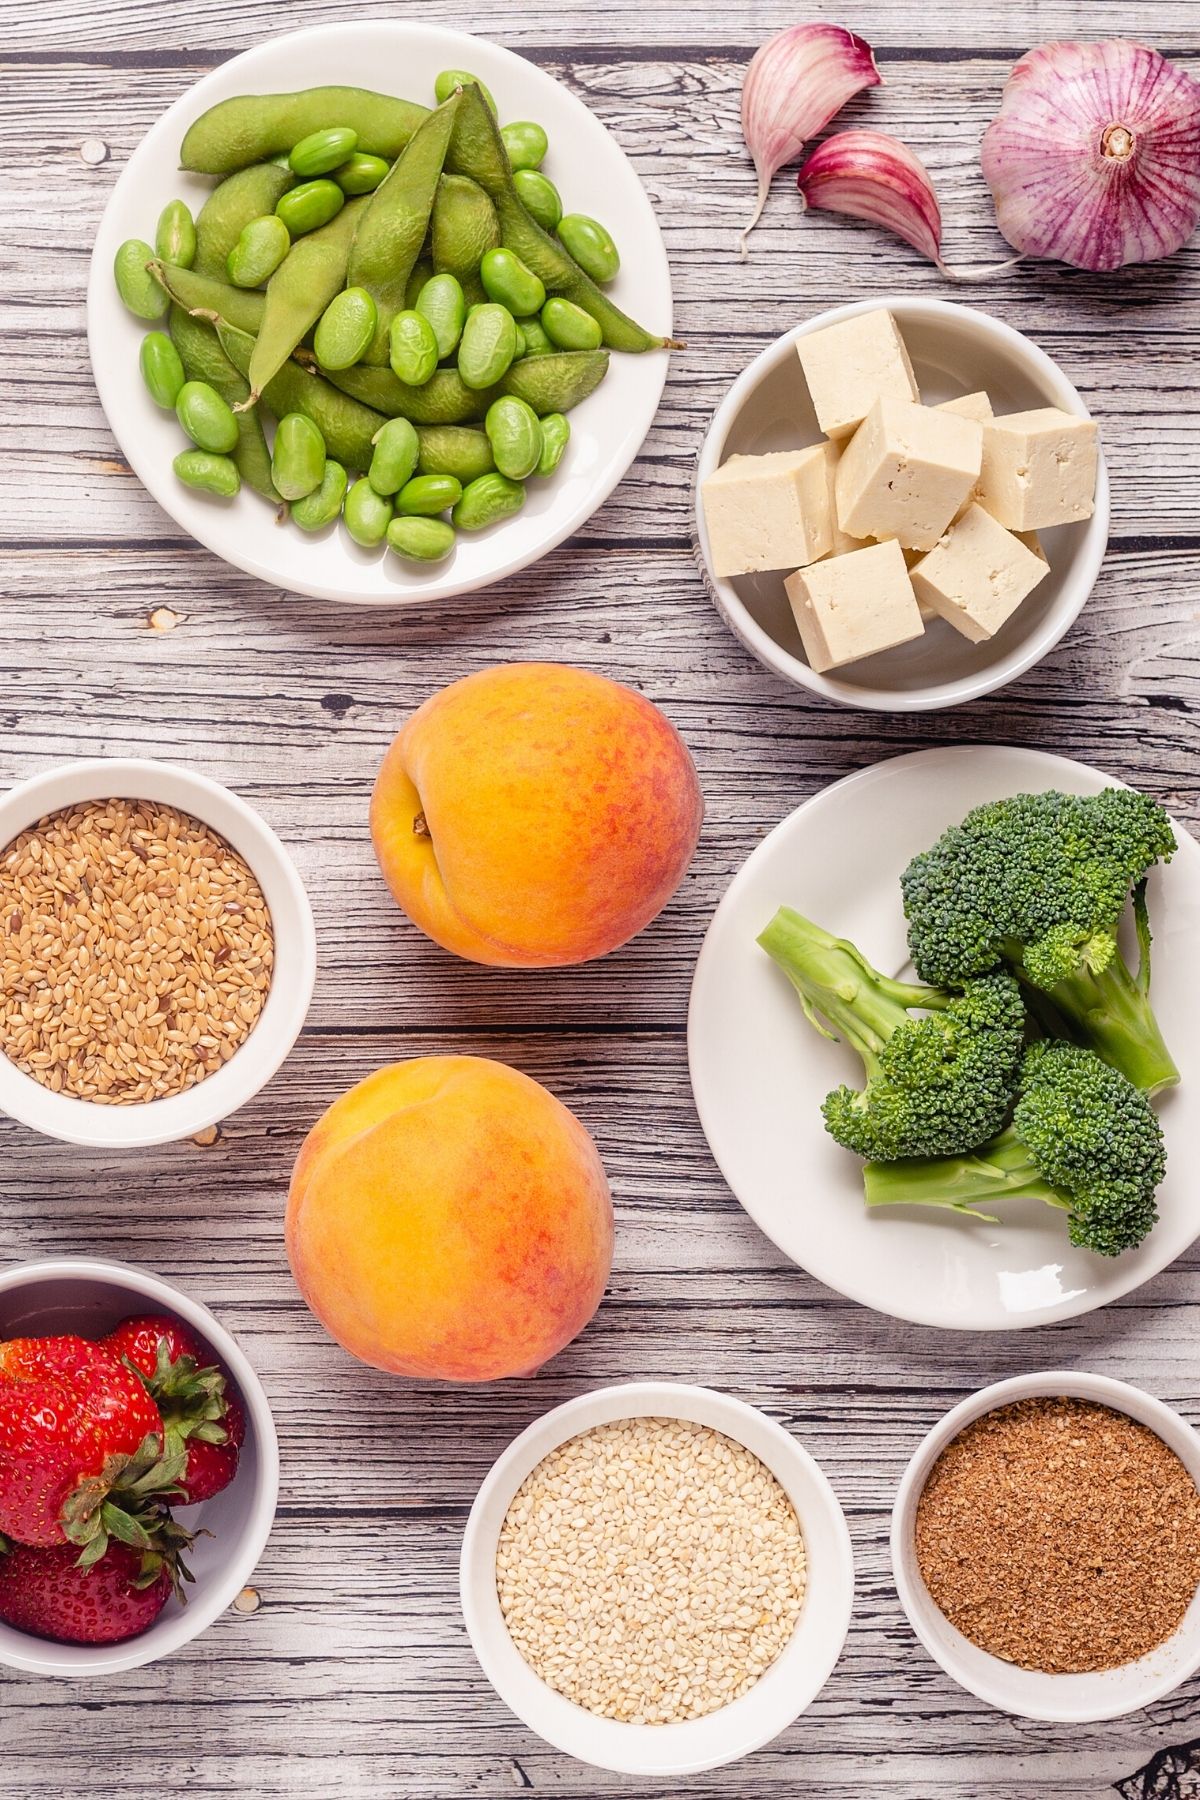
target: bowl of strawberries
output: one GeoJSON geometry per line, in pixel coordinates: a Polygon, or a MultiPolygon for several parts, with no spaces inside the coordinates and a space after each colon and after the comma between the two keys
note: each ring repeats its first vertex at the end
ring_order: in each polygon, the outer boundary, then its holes
{"type": "Polygon", "coordinates": [[[85,1676],[128,1669],[163,1658],[196,1636],[237,1598],[257,1564],[275,1516],[279,1468],[276,1431],[262,1385],[238,1344],[205,1307],[144,1270],[86,1258],[55,1258],[0,1272],[0,1665],[54,1676],[85,1676]]]}

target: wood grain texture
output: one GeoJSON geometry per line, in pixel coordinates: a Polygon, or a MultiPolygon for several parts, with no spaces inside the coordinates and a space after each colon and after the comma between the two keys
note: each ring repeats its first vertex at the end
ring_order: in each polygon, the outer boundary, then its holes
{"type": "MultiPolygon", "coordinates": [[[[1001,1718],[950,1684],[913,1643],[892,1589],[885,1548],[891,1495],[911,1449],[943,1410],[983,1382],[1036,1367],[1083,1366],[1134,1379],[1197,1419],[1198,1258],[1193,1254],[1105,1313],[1011,1338],[932,1333],[863,1312],[784,1262],[733,1201],[710,1159],[690,1100],[683,1035],[689,976],[708,917],[735,869],[774,822],[832,778],[904,750],[949,742],[1019,741],[1074,755],[1138,782],[1194,823],[1200,815],[1195,723],[1200,703],[1200,422],[1194,374],[1200,331],[1196,246],[1163,266],[1103,278],[1028,266],[968,295],[1044,343],[1102,419],[1114,481],[1114,541],[1093,600],[1064,644],[1010,691],[949,715],[895,720],[826,707],[775,682],[737,646],[711,608],[691,560],[688,520],[693,459],[712,407],[747,360],[799,317],[851,295],[947,291],[916,255],[844,220],[800,217],[781,175],[746,268],[734,246],[753,188],[736,121],[741,74],[756,44],[797,15],[778,0],[562,0],[553,7],[413,5],[408,16],[488,31],[560,77],[595,108],[634,159],[665,228],[686,351],[675,357],[662,409],[634,471],[576,538],[525,576],[438,613],[356,614],[267,590],[193,546],[144,494],[116,450],[90,382],[82,302],[91,237],[118,170],[158,113],[209,67],[273,31],[361,15],[353,1],[0,0],[0,149],[6,225],[0,244],[0,631],[0,781],[19,779],[71,754],[162,754],[197,765],[247,796],[287,840],[315,901],[322,965],[310,1023],[280,1078],[205,1150],[189,1143],[138,1156],[72,1151],[0,1120],[0,1258],[95,1248],[150,1265],[214,1306],[262,1372],[285,1450],[281,1515],[259,1572],[260,1612],[228,1615],[174,1661],[88,1690],[0,1673],[0,1797],[69,1800],[132,1787],[174,1799],[423,1800],[510,1796],[863,1800],[1095,1800],[1162,1747],[1200,1733],[1198,1684],[1132,1721],[1068,1731],[1001,1718]],[[859,1565],[858,1607],[844,1658],[814,1707],[775,1744],[735,1769],[656,1787],[587,1770],[548,1750],[503,1710],[472,1660],[456,1602],[457,1544],[477,1482],[512,1435],[545,1409],[591,1385],[645,1374],[706,1379],[765,1407],[812,1448],[847,1507],[859,1565]],[[301,1136],[331,1096],[387,1059],[445,1048],[502,1056],[549,1084],[596,1133],[618,1200],[618,1253],[609,1295],[590,1330],[534,1382],[462,1391],[406,1386],[350,1364],[302,1308],[282,1258],[281,1204],[301,1136]],[[421,940],[390,903],[365,838],[366,799],[380,755],[402,718],[434,688],[468,671],[522,655],[576,661],[638,686],[668,711],[697,755],[709,808],[700,853],[678,897],[641,939],[596,967],[529,976],[470,968],[421,940]],[[186,616],[170,635],[148,630],[147,613],[166,602],[186,616]],[[104,140],[110,160],[89,169],[77,155],[85,136],[104,140]]],[[[1002,256],[976,154],[1013,57],[1051,35],[1132,33],[1196,64],[1200,30],[1197,0],[977,0],[877,0],[840,15],[878,47],[887,83],[846,113],[911,140],[939,181],[950,261],[980,265],[1002,256]]]]}

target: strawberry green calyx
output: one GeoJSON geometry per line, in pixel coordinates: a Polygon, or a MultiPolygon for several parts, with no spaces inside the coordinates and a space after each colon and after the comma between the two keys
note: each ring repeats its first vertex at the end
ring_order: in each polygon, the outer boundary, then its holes
{"type": "Polygon", "coordinates": [[[175,1527],[166,1510],[167,1501],[181,1496],[180,1481],[186,1465],[186,1451],[180,1442],[150,1432],[132,1456],[110,1456],[98,1474],[81,1480],[68,1496],[59,1519],[64,1538],[80,1549],[79,1564],[86,1568],[99,1561],[114,1539],[135,1549],[162,1555],[169,1547],[175,1527]]]}
{"type": "Polygon", "coordinates": [[[121,1359],[124,1365],[143,1382],[163,1418],[168,1448],[192,1438],[214,1444],[224,1444],[229,1438],[224,1422],[228,1407],[225,1376],[217,1365],[202,1366],[194,1356],[184,1353],[173,1355],[171,1346],[164,1336],[157,1343],[155,1371],[149,1376],[125,1355],[121,1359]]]}

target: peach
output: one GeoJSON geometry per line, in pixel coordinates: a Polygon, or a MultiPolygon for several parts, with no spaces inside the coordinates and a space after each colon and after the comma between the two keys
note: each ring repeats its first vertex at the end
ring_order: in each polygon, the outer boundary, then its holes
{"type": "Polygon", "coordinates": [[[440,946],[476,962],[517,967],[558,966],[591,960],[625,943],[653,919],[678,887],[695,851],[704,811],[695,765],[673,725],[642,695],[594,673],[560,665],[525,663],[496,667],[457,681],[426,701],[404,726],[384,758],[370,806],[375,853],[394,896],[411,919],[440,946]]]}
{"type": "Polygon", "coordinates": [[[582,1331],[599,1304],[611,1266],[613,1227],[609,1183],[593,1140],[571,1112],[536,1081],[501,1063],[471,1056],[431,1056],[385,1066],[337,1099],[308,1134],[297,1159],[289,1193],[286,1231],[289,1260],[303,1298],[328,1331],[351,1354],[380,1369],[411,1376],[476,1383],[531,1373],[582,1331]]]}

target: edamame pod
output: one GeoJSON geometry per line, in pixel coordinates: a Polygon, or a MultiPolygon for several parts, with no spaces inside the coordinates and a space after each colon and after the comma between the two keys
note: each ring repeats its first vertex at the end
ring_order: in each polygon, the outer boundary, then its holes
{"type": "Polygon", "coordinates": [[[439,361],[449,357],[457,347],[466,318],[466,302],[461,285],[453,274],[446,272],[434,276],[423,284],[415,301],[415,310],[429,322],[436,344],[439,361]]]}
{"type": "Polygon", "coordinates": [[[373,340],[377,321],[377,312],[374,300],[365,289],[353,287],[345,289],[334,297],[318,322],[313,342],[317,362],[325,369],[338,370],[350,367],[360,361],[373,340]]]}
{"type": "Polygon", "coordinates": [[[180,154],[181,167],[203,173],[225,174],[291,151],[293,146],[334,119],[355,131],[359,150],[392,160],[401,153],[429,111],[417,104],[369,90],[340,86],[327,86],[279,94],[236,96],[216,104],[197,119],[185,134],[180,154]]]}
{"type": "Polygon", "coordinates": [[[167,263],[186,268],[191,268],[196,256],[196,227],[190,210],[183,200],[177,198],[167,203],[160,214],[156,230],[155,250],[158,258],[167,263]]]}
{"type": "Polygon", "coordinates": [[[341,188],[333,181],[326,179],[315,179],[299,184],[280,197],[275,210],[293,239],[312,232],[329,223],[344,208],[346,197],[341,188]]]}
{"type": "Polygon", "coordinates": [[[351,239],[363,209],[371,204],[367,199],[348,202],[331,224],[301,239],[294,246],[268,283],[262,321],[256,338],[249,373],[252,404],[345,284],[351,239]]]}
{"type": "MultiPolygon", "coordinates": [[[[248,385],[224,351],[213,326],[189,314],[178,305],[173,305],[170,316],[170,333],[188,379],[208,382],[232,408],[248,397],[248,385]]],[[[235,414],[239,436],[233,456],[242,480],[255,491],[277,505],[281,500],[271,475],[270,454],[258,409],[235,414]]]]}
{"type": "Polygon", "coordinates": [[[496,467],[500,474],[514,481],[521,481],[533,473],[538,466],[542,450],[542,429],[537,415],[526,401],[507,394],[495,400],[489,408],[485,420],[485,430],[491,444],[496,467]]]}
{"type": "Polygon", "coordinates": [[[423,288],[434,276],[432,261],[422,258],[414,266],[405,290],[405,309],[412,310],[416,308],[418,298],[423,288]]]}
{"type": "Polygon", "coordinates": [[[180,452],[174,459],[173,468],[176,476],[187,486],[225,498],[231,498],[239,492],[240,478],[236,464],[227,456],[196,449],[180,452]]]}
{"type": "Polygon", "coordinates": [[[438,366],[438,344],[432,326],[418,310],[405,310],[396,314],[391,323],[389,341],[389,359],[391,368],[401,381],[414,386],[422,386],[432,377],[438,366]]]}
{"type": "Polygon", "coordinates": [[[514,317],[502,305],[487,303],[471,309],[465,322],[458,350],[457,365],[459,375],[467,387],[478,390],[490,387],[499,381],[511,364],[516,353],[516,333],[514,317]]]}
{"type": "Polygon", "coordinates": [[[448,425],[418,426],[419,453],[417,466],[420,473],[453,476],[464,487],[478,476],[492,471],[495,466],[490,443],[485,432],[465,426],[448,425]]]}
{"type": "Polygon", "coordinates": [[[254,335],[260,329],[265,308],[265,295],[259,291],[240,289],[223,280],[156,262],[151,265],[151,274],[172,301],[189,312],[213,319],[218,317],[238,329],[254,335]]]}
{"type": "Polygon", "coordinates": [[[538,318],[529,318],[522,321],[521,329],[525,344],[524,355],[529,356],[538,356],[554,353],[555,347],[538,318]]]}
{"type": "Polygon", "coordinates": [[[322,485],[326,464],[326,448],[321,432],[310,417],[298,412],[285,415],[278,420],[272,454],[272,473],[277,490],[287,500],[298,501],[313,493],[322,485]]]}
{"type": "Polygon", "coordinates": [[[193,267],[196,273],[226,280],[228,257],[246,225],[260,217],[273,215],[279,198],[295,184],[291,170],[272,163],[261,163],[239,171],[220,183],[203,205],[196,219],[196,251],[193,267]]]}
{"type": "Polygon", "coordinates": [[[308,532],[317,532],[333,522],[340,515],[347,491],[348,479],[346,469],[334,459],[326,459],[321,485],[291,506],[291,516],[298,526],[308,532]]]}
{"type": "Polygon", "coordinates": [[[607,373],[609,358],[605,350],[560,352],[525,358],[511,367],[501,384],[502,391],[525,400],[540,417],[556,412],[567,413],[591,394],[607,373]]]}
{"type": "Polygon", "coordinates": [[[455,532],[452,526],[444,520],[409,516],[393,518],[387,529],[386,540],[389,548],[405,558],[425,562],[437,562],[445,560],[453,551],[455,544],[455,532]]]}
{"type": "Polygon", "coordinates": [[[613,239],[604,226],[594,219],[586,215],[575,213],[563,216],[557,227],[557,237],[569,254],[591,280],[601,285],[613,280],[620,269],[620,257],[613,239]]]}
{"type": "Polygon", "coordinates": [[[387,360],[390,320],[405,307],[407,285],[425,240],[438,183],[459,105],[458,94],[426,119],[385,180],[364,203],[365,210],[357,228],[348,266],[348,284],[365,288],[374,298],[378,311],[377,333],[367,359],[380,363],[387,360]]]}
{"type": "Polygon", "coordinates": [[[435,80],[434,89],[436,99],[440,105],[451,97],[456,89],[476,86],[494,115],[497,111],[495,99],[488,87],[476,76],[467,71],[459,69],[449,69],[440,72],[435,80]]]}
{"type": "Polygon", "coordinates": [[[178,394],[175,409],[180,425],[199,449],[225,455],[233,451],[238,441],[237,421],[229,405],[211,385],[202,381],[186,381],[178,394]]]}
{"type": "Polygon", "coordinates": [[[418,474],[408,480],[396,495],[395,506],[398,515],[413,516],[436,516],[450,509],[461,497],[463,490],[462,485],[456,477],[443,474],[418,474]]]}
{"type": "Polygon", "coordinates": [[[272,213],[247,222],[227,259],[227,270],[230,283],[241,288],[258,288],[266,282],[283,261],[291,247],[291,238],[286,225],[280,217],[272,213]]]}
{"type": "Polygon", "coordinates": [[[548,136],[540,125],[529,121],[518,121],[502,127],[500,134],[511,168],[515,172],[539,169],[548,151],[548,136]]]}
{"type": "Polygon", "coordinates": [[[173,411],[186,378],[178,350],[170,337],[163,331],[152,331],[143,336],[139,356],[139,363],[144,382],[155,403],[165,410],[173,411]]]}
{"type": "Polygon", "coordinates": [[[153,249],[143,240],[129,239],[120,246],[114,259],[114,277],[119,295],[126,308],[138,318],[151,321],[161,318],[169,303],[168,296],[149,268],[155,259],[153,249]]]}
{"type": "Polygon", "coordinates": [[[366,474],[372,486],[379,495],[390,496],[398,492],[412,476],[415,470],[419,451],[419,442],[414,427],[404,418],[396,418],[387,422],[375,436],[373,454],[366,474]]]}
{"type": "Polygon", "coordinates": [[[353,484],[346,496],[343,512],[345,526],[353,541],[364,548],[374,548],[382,542],[393,516],[393,507],[390,498],[377,494],[365,476],[353,484]]]}
{"type": "Polygon", "coordinates": [[[562,217],[562,203],[557,187],[539,170],[524,168],[514,172],[513,181],[515,192],[528,213],[543,230],[552,234],[562,217]]]}
{"type": "Polygon", "coordinates": [[[559,296],[555,296],[547,301],[541,312],[541,324],[552,342],[562,350],[586,351],[598,348],[603,340],[600,323],[581,307],[559,296]]]}
{"type": "Polygon", "coordinates": [[[487,252],[480,261],[480,277],[489,300],[504,306],[518,320],[538,313],[546,301],[546,290],[539,278],[509,249],[498,247],[487,252]]]}
{"type": "MultiPolygon", "coordinates": [[[[371,460],[373,435],[386,421],[385,417],[335,388],[329,381],[289,359],[265,387],[262,399],[277,419],[293,411],[302,412],[316,423],[324,439],[328,453],[348,467],[363,470],[371,460]]],[[[247,374],[254,348],[254,338],[220,321],[216,328],[221,347],[236,371],[247,374]]],[[[253,415],[238,413],[239,422],[253,415]]]]}
{"type": "Polygon", "coordinates": [[[570,437],[570,426],[568,420],[560,413],[552,413],[541,418],[542,446],[535,474],[540,477],[547,477],[554,473],[562,459],[570,437]]]}
{"type": "Polygon", "coordinates": [[[453,524],[459,529],[473,531],[482,530],[519,511],[525,502],[525,490],[523,486],[497,472],[481,476],[467,486],[452,513],[453,524]]]}
{"type": "Polygon", "coordinates": [[[333,172],[354,153],[357,147],[357,132],[350,126],[334,126],[320,129],[304,137],[292,149],[289,156],[289,166],[298,177],[305,181],[333,172]]]}
{"type": "Polygon", "coordinates": [[[485,253],[500,244],[500,230],[496,211],[488,196],[478,184],[461,176],[443,175],[438,184],[431,219],[433,265],[436,272],[454,274],[468,295],[479,285],[476,274],[485,253]]]}
{"type": "MultiPolygon", "coordinates": [[[[473,390],[466,385],[456,369],[439,369],[426,385],[418,389],[399,382],[391,370],[361,364],[329,376],[333,385],[379,415],[408,417],[415,425],[460,425],[482,419],[498,389],[473,390]]],[[[499,385],[499,391],[514,394],[528,402],[538,414],[569,411],[592,393],[607,372],[609,357],[605,350],[586,352],[560,352],[524,358],[512,365],[499,385]]]]}
{"type": "Polygon", "coordinates": [[[373,192],[386,177],[390,165],[383,157],[357,152],[339,167],[332,170],[332,177],[347,196],[360,196],[373,192]]]}

